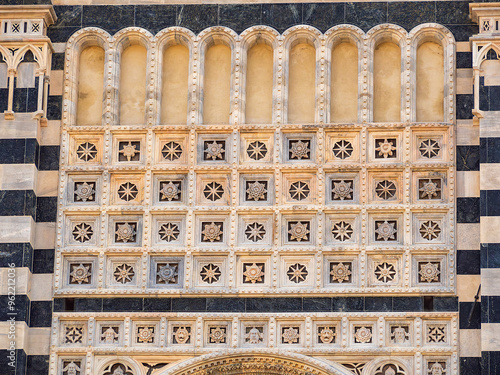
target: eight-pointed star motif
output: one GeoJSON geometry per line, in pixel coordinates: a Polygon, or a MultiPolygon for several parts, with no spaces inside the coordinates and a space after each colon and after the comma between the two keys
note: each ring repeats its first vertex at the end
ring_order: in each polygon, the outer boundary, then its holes
{"type": "Polygon", "coordinates": [[[83,143],[79,144],[76,152],[79,159],[86,162],[94,160],[97,155],[97,149],[95,144],[88,142],[83,143]]]}
{"type": "Polygon", "coordinates": [[[83,242],[87,242],[88,241],[92,238],[93,232],[92,226],[88,224],[84,223],[79,223],[81,224],[76,224],[73,229],[72,233],[75,241],[83,242]]]}
{"type": "Polygon", "coordinates": [[[302,181],[298,181],[293,183],[292,183],[290,187],[289,192],[291,199],[300,201],[305,199],[309,196],[310,192],[310,190],[309,186],[306,182],[302,181]]]}
{"type": "Polygon", "coordinates": [[[180,232],[177,224],[171,223],[166,223],[161,225],[159,232],[158,231],[161,240],[169,242],[177,240],[180,232]]]}
{"type": "Polygon", "coordinates": [[[214,201],[221,199],[224,193],[224,190],[221,184],[216,182],[212,182],[207,184],[206,184],[204,189],[203,191],[205,198],[214,201]]]}
{"type": "Polygon", "coordinates": [[[439,281],[440,269],[439,271],[439,266],[440,265],[429,262],[427,263],[420,263],[420,268],[419,273],[421,281],[427,282],[429,283],[437,281],[439,281]]]}
{"type": "Polygon", "coordinates": [[[375,190],[378,197],[382,199],[387,200],[392,198],[395,197],[396,193],[396,186],[394,182],[388,180],[384,180],[377,183],[376,186],[375,190]]]}
{"type": "Polygon", "coordinates": [[[245,234],[248,240],[255,242],[262,240],[266,233],[264,226],[265,225],[255,222],[246,226],[245,234]]]}
{"type": "Polygon", "coordinates": [[[430,158],[432,158],[437,157],[441,148],[438,142],[438,141],[431,139],[428,139],[421,141],[419,149],[420,153],[423,157],[430,158]]]}
{"type": "Polygon", "coordinates": [[[290,281],[297,283],[299,283],[306,280],[308,274],[307,267],[304,265],[297,263],[296,264],[289,266],[287,274],[290,281]]]}
{"type": "Polygon", "coordinates": [[[375,273],[376,276],[378,281],[381,281],[385,283],[389,281],[393,281],[396,273],[394,265],[384,262],[384,263],[377,265],[374,273],[375,273]]]}
{"type": "Polygon", "coordinates": [[[167,160],[172,161],[179,159],[182,153],[182,147],[179,143],[171,141],[165,144],[162,149],[162,154],[163,158],[167,160]]]}
{"type": "Polygon", "coordinates": [[[202,277],[202,281],[206,282],[210,284],[211,284],[218,281],[221,275],[220,269],[219,266],[213,264],[209,264],[204,266],[203,265],[200,275],[202,277]]]}
{"type": "Polygon", "coordinates": [[[121,199],[127,201],[127,202],[133,200],[137,197],[138,193],[138,189],[136,185],[133,183],[127,182],[119,185],[118,194],[120,198],[121,199]]]}
{"type": "Polygon", "coordinates": [[[441,232],[441,230],[438,223],[428,220],[430,221],[423,222],[421,225],[419,230],[422,237],[427,240],[431,241],[437,238],[441,232]]]}
{"type": "Polygon", "coordinates": [[[129,140],[128,144],[122,146],[124,147],[118,152],[120,153],[130,162],[133,157],[138,153],[141,151],[138,151],[136,145],[132,145],[132,142],[130,141],[129,140]]]}
{"type": "Polygon", "coordinates": [[[344,159],[348,158],[352,155],[353,149],[352,143],[346,140],[342,140],[335,142],[335,143],[332,149],[333,152],[335,157],[340,159],[344,159]]]}
{"type": "Polygon", "coordinates": [[[343,241],[350,240],[352,235],[353,231],[351,223],[345,222],[347,221],[341,221],[333,224],[332,233],[334,235],[334,239],[339,241],[343,241]]]}
{"type": "Polygon", "coordinates": [[[131,265],[123,264],[118,266],[115,269],[114,276],[116,281],[121,283],[124,284],[132,281],[132,279],[135,274],[133,267],[131,265]]]}
{"type": "Polygon", "coordinates": [[[205,152],[206,156],[207,159],[211,158],[213,160],[219,159],[223,159],[223,155],[225,151],[222,143],[218,143],[215,141],[211,142],[213,143],[206,143],[206,148],[204,152],[205,152]]]}
{"type": "Polygon", "coordinates": [[[250,158],[256,160],[260,160],[264,158],[267,154],[267,148],[265,144],[265,143],[258,141],[254,141],[249,144],[247,148],[247,153],[250,158]]]}

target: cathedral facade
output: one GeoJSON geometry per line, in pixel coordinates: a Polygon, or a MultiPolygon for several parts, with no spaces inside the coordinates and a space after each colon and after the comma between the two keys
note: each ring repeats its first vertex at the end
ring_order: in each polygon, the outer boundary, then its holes
{"type": "Polygon", "coordinates": [[[224,2],[29,0],[0,0],[0,283],[1,293],[0,372],[7,374],[88,375],[286,374],[303,375],[489,375],[500,374],[500,255],[500,3],[453,1],[256,3],[244,0],[224,2]]]}

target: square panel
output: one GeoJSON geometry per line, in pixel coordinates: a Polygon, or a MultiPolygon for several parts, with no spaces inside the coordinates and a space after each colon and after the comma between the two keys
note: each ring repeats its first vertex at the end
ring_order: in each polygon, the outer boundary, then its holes
{"type": "Polygon", "coordinates": [[[268,164],[273,162],[274,142],[274,132],[267,132],[263,131],[255,132],[242,132],[240,134],[240,160],[242,163],[255,164],[261,163],[268,164]]]}
{"type": "Polygon", "coordinates": [[[216,205],[219,206],[225,206],[230,205],[231,199],[231,194],[228,174],[214,173],[212,174],[198,174],[196,177],[196,200],[199,205],[210,206],[216,205]]]}
{"type": "Polygon", "coordinates": [[[232,153],[231,133],[197,133],[197,163],[201,165],[208,164],[224,164],[232,162],[233,158],[232,153]]]}
{"type": "Polygon", "coordinates": [[[299,257],[295,256],[281,256],[281,264],[280,269],[281,279],[280,277],[282,287],[291,288],[309,288],[314,286],[315,282],[315,260],[313,255],[306,255],[304,254],[299,257]]]}
{"type": "Polygon", "coordinates": [[[194,275],[193,280],[194,281],[193,286],[199,288],[206,288],[223,287],[227,285],[228,274],[227,265],[228,262],[227,257],[217,257],[206,255],[194,256],[194,266],[193,271],[194,275]]]}
{"type": "Polygon", "coordinates": [[[349,132],[325,132],[325,138],[326,142],[325,149],[325,163],[341,163],[345,164],[352,163],[358,163],[360,159],[360,155],[359,132],[349,132]]]}
{"type": "Polygon", "coordinates": [[[273,226],[273,214],[262,214],[258,215],[254,214],[240,213],[238,216],[238,246],[270,246],[272,243],[274,235],[273,226]]]}
{"type": "Polygon", "coordinates": [[[184,165],[188,163],[189,155],[190,152],[188,140],[189,134],[183,133],[167,132],[169,133],[156,133],[155,144],[155,159],[157,164],[178,165],[184,165]]]}

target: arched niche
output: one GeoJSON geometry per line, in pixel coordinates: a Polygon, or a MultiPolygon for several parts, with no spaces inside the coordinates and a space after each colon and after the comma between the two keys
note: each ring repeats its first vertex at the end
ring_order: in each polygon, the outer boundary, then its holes
{"type": "Polygon", "coordinates": [[[399,122],[401,119],[401,94],[402,90],[401,83],[401,49],[400,45],[390,40],[383,39],[375,44],[373,55],[373,122],[399,122]]]}
{"type": "Polygon", "coordinates": [[[231,78],[232,62],[232,54],[231,47],[227,44],[219,40],[214,39],[212,43],[207,44],[205,53],[203,83],[203,124],[228,124],[230,115],[231,78]]]}
{"type": "Polygon", "coordinates": [[[78,73],[76,125],[100,125],[102,121],[103,105],[104,64],[105,58],[105,51],[101,46],[95,45],[89,45],[82,50],[79,57],[78,69],[78,73]]]}
{"type": "Polygon", "coordinates": [[[145,121],[147,70],[147,48],[143,45],[138,43],[126,46],[121,53],[120,60],[119,102],[119,117],[121,125],[134,125],[143,124],[145,121]]]}
{"type": "Polygon", "coordinates": [[[190,52],[188,47],[183,44],[170,44],[164,49],[163,56],[161,76],[161,97],[160,124],[186,124],[187,119],[188,107],[189,73],[189,66],[190,52]]]}
{"type": "Polygon", "coordinates": [[[444,68],[444,50],[441,44],[434,41],[425,41],[417,46],[416,57],[416,121],[421,122],[440,122],[444,121],[444,92],[445,82],[444,77],[445,73],[444,68]]]}
{"type": "Polygon", "coordinates": [[[358,98],[359,94],[358,89],[359,63],[358,65],[358,48],[354,41],[347,39],[341,40],[332,47],[331,57],[330,114],[330,121],[339,123],[344,122],[357,122],[358,116],[358,98]]]}
{"type": "Polygon", "coordinates": [[[272,123],[273,97],[273,47],[264,40],[260,40],[252,45],[247,51],[246,82],[246,102],[245,115],[246,123],[251,124],[272,123]]]}
{"type": "Polygon", "coordinates": [[[32,50],[28,48],[22,57],[17,67],[17,73],[15,79],[13,102],[13,112],[35,112],[37,109],[39,83],[36,76],[36,71],[39,65],[32,50]]]}
{"type": "Polygon", "coordinates": [[[315,123],[315,101],[316,79],[316,50],[314,44],[307,39],[300,38],[292,42],[289,50],[288,63],[288,123],[315,123]]]}

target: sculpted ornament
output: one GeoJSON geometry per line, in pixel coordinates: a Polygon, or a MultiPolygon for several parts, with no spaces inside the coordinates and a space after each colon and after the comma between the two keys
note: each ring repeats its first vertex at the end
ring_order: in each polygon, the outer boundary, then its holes
{"type": "Polygon", "coordinates": [[[422,237],[423,238],[429,241],[431,241],[438,238],[441,232],[441,230],[438,223],[428,220],[430,221],[423,222],[420,227],[419,231],[422,237]]]}
{"type": "Polygon", "coordinates": [[[253,241],[253,242],[257,242],[263,239],[266,233],[266,231],[263,224],[260,224],[256,222],[253,223],[248,225],[247,226],[245,232],[247,239],[253,241]]]}
{"type": "Polygon", "coordinates": [[[255,201],[266,200],[266,195],[267,191],[266,186],[265,184],[258,181],[253,181],[255,182],[249,182],[248,187],[246,191],[247,193],[247,200],[253,200],[255,201]]]}
{"type": "Polygon", "coordinates": [[[282,329],[282,343],[291,344],[298,343],[300,338],[299,329],[298,327],[290,327],[286,328],[286,327],[282,329]]]}
{"type": "Polygon", "coordinates": [[[410,336],[408,332],[408,326],[395,326],[397,327],[392,327],[391,339],[392,343],[397,344],[404,344],[409,340],[410,336]]]}
{"type": "Polygon", "coordinates": [[[140,343],[152,343],[154,340],[154,327],[139,327],[138,329],[137,338],[137,342],[140,343]]]}
{"type": "Polygon", "coordinates": [[[310,194],[310,190],[309,185],[305,182],[301,181],[297,181],[297,182],[292,183],[290,187],[289,192],[291,199],[300,201],[306,199],[309,195],[310,194]]]}
{"type": "Polygon", "coordinates": [[[428,327],[427,342],[432,343],[445,343],[446,341],[446,326],[444,325],[433,325],[428,327]]]}
{"type": "Polygon", "coordinates": [[[395,155],[396,147],[394,146],[395,142],[395,140],[389,139],[385,139],[383,140],[376,140],[377,146],[374,150],[378,152],[378,157],[388,158],[391,157],[395,157],[395,155]]]}
{"type": "Polygon", "coordinates": [[[78,266],[74,265],[71,265],[72,272],[70,273],[71,279],[70,283],[72,284],[76,283],[80,284],[85,283],[89,283],[91,276],[91,270],[90,272],[91,265],[79,264],[78,266]]]}
{"type": "Polygon", "coordinates": [[[261,333],[262,327],[260,330],[256,327],[252,327],[245,335],[245,342],[251,344],[259,344],[263,343],[264,335],[262,331],[261,333]]]}
{"type": "Polygon", "coordinates": [[[191,328],[189,327],[182,326],[174,328],[174,338],[177,344],[184,344],[188,343],[191,335],[191,328]]]}
{"type": "Polygon", "coordinates": [[[326,344],[330,343],[335,342],[336,333],[335,331],[335,327],[332,327],[326,326],[324,327],[318,327],[318,336],[319,342],[326,344]]]}
{"type": "Polygon", "coordinates": [[[163,283],[168,284],[175,283],[177,282],[178,270],[177,272],[178,266],[177,264],[167,264],[163,265],[159,265],[157,273],[159,283],[163,283]]]}
{"type": "Polygon", "coordinates": [[[223,234],[222,228],[222,224],[217,224],[213,222],[209,224],[205,224],[202,232],[203,236],[203,241],[210,241],[208,242],[220,241],[223,234]]]}
{"type": "Polygon", "coordinates": [[[310,151],[309,146],[309,141],[301,142],[303,141],[300,140],[296,141],[290,141],[290,154],[291,154],[290,158],[299,160],[304,159],[309,159],[309,155],[310,151]]]}
{"type": "Polygon", "coordinates": [[[383,263],[378,265],[377,265],[374,272],[377,278],[377,280],[386,283],[394,280],[395,274],[396,276],[396,271],[394,265],[386,262],[383,263]]]}
{"type": "Polygon", "coordinates": [[[436,362],[429,366],[428,373],[430,375],[445,375],[446,373],[445,369],[444,369],[442,364],[438,362],[436,362]]]}
{"type": "Polygon", "coordinates": [[[264,274],[263,269],[263,265],[259,265],[255,263],[254,263],[250,265],[245,264],[245,270],[242,274],[246,277],[244,281],[245,283],[249,282],[253,284],[258,282],[262,282],[263,280],[264,274]]]}
{"type": "Polygon", "coordinates": [[[74,240],[82,243],[87,242],[92,238],[93,232],[92,226],[88,224],[84,223],[80,223],[80,224],[75,225],[72,232],[74,240]]]}
{"type": "Polygon", "coordinates": [[[397,222],[393,221],[388,222],[387,220],[383,222],[376,222],[378,228],[374,231],[377,235],[377,240],[389,241],[390,240],[395,240],[396,238],[395,236],[397,232],[396,228],[395,230],[396,223],[397,222]]]}
{"type": "Polygon", "coordinates": [[[396,186],[394,182],[393,181],[383,180],[385,181],[378,182],[375,189],[378,198],[385,200],[388,200],[395,197],[396,193],[396,186]]]}
{"type": "Polygon", "coordinates": [[[350,279],[351,272],[349,268],[352,267],[350,263],[343,264],[342,262],[337,264],[332,263],[333,266],[330,272],[331,277],[331,281],[334,282],[342,283],[344,281],[349,281],[350,279]]]}
{"type": "Polygon", "coordinates": [[[200,273],[201,278],[202,276],[202,281],[206,282],[210,284],[211,284],[218,281],[221,275],[220,269],[219,266],[213,264],[209,264],[202,267],[202,271],[200,273]]]}
{"type": "MultiPolygon", "coordinates": [[[[109,326],[111,327],[103,327],[103,332],[101,335],[101,342],[107,344],[113,344],[118,342],[119,335],[115,329],[116,328],[109,326]]],[[[117,326],[116,329],[118,330],[117,326]]]]}
{"type": "Polygon", "coordinates": [[[308,229],[309,223],[305,222],[306,223],[303,223],[299,221],[299,222],[294,223],[290,222],[290,228],[288,231],[290,240],[299,242],[303,240],[307,241],[309,240],[309,236],[308,236],[310,232],[308,229]]]}
{"type": "Polygon", "coordinates": [[[308,273],[306,266],[298,263],[295,264],[290,266],[287,273],[289,280],[296,283],[299,283],[306,280],[308,273]]]}
{"type": "Polygon", "coordinates": [[[137,153],[138,155],[139,151],[136,146],[137,145],[133,145],[131,141],[129,141],[128,144],[123,144],[122,149],[118,152],[121,154],[126,158],[129,163],[133,157],[134,158],[137,153]]]}
{"type": "Polygon", "coordinates": [[[84,183],[77,183],[76,186],[75,192],[76,200],[80,200],[84,202],[89,201],[93,201],[94,199],[93,198],[95,191],[93,187],[93,184],[89,184],[86,182],[82,182],[84,183]]]}
{"type": "Polygon", "coordinates": [[[419,149],[420,153],[423,157],[430,158],[432,158],[437,157],[441,148],[440,147],[438,141],[432,139],[429,139],[421,141],[419,149]]]}
{"type": "Polygon", "coordinates": [[[205,155],[206,153],[205,159],[213,159],[211,160],[223,159],[224,157],[225,150],[224,149],[224,142],[217,143],[216,141],[212,141],[214,142],[212,143],[205,142],[205,155]]]}
{"type": "Polygon", "coordinates": [[[66,326],[65,329],[65,344],[81,344],[83,339],[83,333],[84,327],[81,325],[72,325],[70,326],[66,326]]]}
{"type": "Polygon", "coordinates": [[[439,199],[440,197],[440,192],[441,190],[437,181],[434,181],[430,179],[429,178],[427,182],[420,180],[420,186],[419,190],[421,199],[439,199]]]}
{"type": "Polygon", "coordinates": [[[333,195],[333,200],[351,200],[352,198],[353,188],[352,190],[353,181],[347,181],[342,180],[338,181],[333,181],[333,187],[332,191],[333,195]]]}
{"type": "Polygon", "coordinates": [[[420,263],[420,269],[419,273],[421,281],[430,283],[433,282],[439,282],[440,278],[439,277],[440,273],[441,273],[439,269],[439,264],[435,264],[430,262],[426,263],[420,263]]]}
{"type": "Polygon", "coordinates": [[[340,221],[333,224],[332,233],[333,235],[335,240],[342,241],[350,240],[353,233],[352,224],[344,221],[340,221]]]}
{"type": "Polygon", "coordinates": [[[134,200],[137,196],[139,191],[137,187],[134,183],[127,182],[120,185],[118,189],[118,194],[120,198],[121,199],[128,202],[129,201],[134,200]]]}
{"type": "Polygon", "coordinates": [[[160,195],[160,200],[166,200],[170,201],[179,199],[180,189],[180,187],[181,183],[179,182],[173,183],[175,182],[170,181],[163,183],[161,183],[160,195]]]}
{"type": "Polygon", "coordinates": [[[223,194],[224,194],[224,190],[221,184],[216,182],[211,182],[206,185],[203,191],[205,198],[212,201],[216,201],[222,198],[223,194]]]}
{"type": "Polygon", "coordinates": [[[64,367],[62,371],[68,375],[79,375],[81,370],[81,368],[73,361],[72,361],[64,367]]]}
{"type": "Polygon", "coordinates": [[[226,329],[225,327],[221,327],[217,326],[219,327],[210,327],[210,332],[209,336],[210,340],[210,343],[216,343],[218,344],[227,342],[226,341],[226,329]]]}
{"type": "Polygon", "coordinates": [[[117,242],[125,242],[123,243],[131,242],[135,241],[135,238],[136,232],[134,228],[135,224],[133,225],[126,223],[121,224],[117,223],[117,228],[115,232],[116,235],[115,240],[117,242]]]}
{"type": "Polygon", "coordinates": [[[356,327],[354,336],[356,344],[357,343],[371,343],[372,341],[372,331],[371,327],[368,327],[363,326],[359,327],[356,327]]]}

